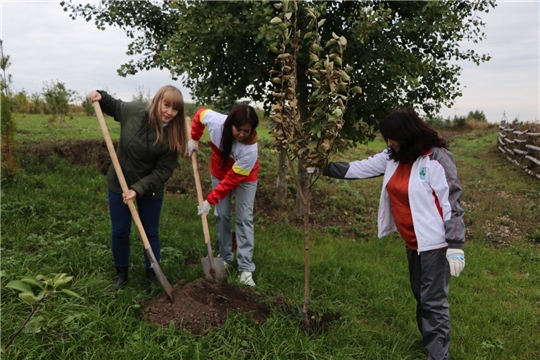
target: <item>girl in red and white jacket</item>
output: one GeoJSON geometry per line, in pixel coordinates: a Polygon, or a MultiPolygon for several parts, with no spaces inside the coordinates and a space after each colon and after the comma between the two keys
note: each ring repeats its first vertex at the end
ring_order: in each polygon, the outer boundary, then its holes
{"type": "Polygon", "coordinates": [[[191,138],[188,143],[189,154],[198,150],[198,143],[206,127],[209,131],[212,152],[210,166],[213,190],[209,193],[198,212],[199,215],[208,214],[213,204],[215,207],[216,223],[220,256],[226,266],[233,261],[231,224],[232,212],[232,196],[234,192],[236,208],[235,227],[237,246],[237,256],[238,268],[241,273],[240,282],[246,285],[255,286],[252,275],[255,270],[255,266],[252,260],[254,247],[253,209],[257,185],[259,164],[258,160],[257,129],[259,120],[254,108],[247,105],[237,105],[226,115],[208,109],[202,108],[196,112],[191,127],[191,138]]]}

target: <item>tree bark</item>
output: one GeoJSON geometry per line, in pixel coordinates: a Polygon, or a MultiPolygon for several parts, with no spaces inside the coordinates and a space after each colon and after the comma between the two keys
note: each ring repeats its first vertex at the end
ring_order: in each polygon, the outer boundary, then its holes
{"type": "Polygon", "coordinates": [[[305,162],[306,161],[300,158],[298,161],[298,185],[296,203],[296,213],[298,216],[302,216],[309,212],[309,207],[308,205],[310,193],[309,194],[309,189],[311,182],[311,178],[304,167],[305,162]],[[306,196],[306,201],[303,200],[302,196],[306,196]]]}

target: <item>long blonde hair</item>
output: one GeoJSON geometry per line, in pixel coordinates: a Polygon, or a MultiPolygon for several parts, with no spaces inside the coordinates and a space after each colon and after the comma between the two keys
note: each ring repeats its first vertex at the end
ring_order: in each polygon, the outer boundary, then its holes
{"type": "Polygon", "coordinates": [[[149,107],[149,125],[155,129],[157,135],[156,142],[163,142],[163,124],[160,115],[160,109],[161,101],[165,100],[171,104],[174,110],[178,111],[177,115],[167,123],[168,133],[169,153],[173,155],[176,159],[180,156],[187,156],[187,131],[184,107],[184,100],[182,94],[179,89],[171,85],[166,85],[159,89],[155,95],[149,107]]]}

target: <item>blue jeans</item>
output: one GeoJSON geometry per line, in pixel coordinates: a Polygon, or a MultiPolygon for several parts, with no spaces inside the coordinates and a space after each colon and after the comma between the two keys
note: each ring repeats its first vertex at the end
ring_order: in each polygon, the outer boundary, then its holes
{"type": "MultiPolygon", "coordinates": [[[[130,253],[130,240],[129,240],[132,223],[132,217],[128,206],[123,203],[122,194],[115,193],[109,189],[108,194],[109,209],[112,228],[112,241],[111,241],[114,264],[117,267],[126,267],[130,265],[129,259],[130,253]]],[[[158,231],[159,222],[163,198],[156,198],[152,199],[136,199],[140,219],[155,257],[158,262],[160,261],[160,243],[158,231]]],[[[145,265],[146,269],[151,269],[151,264],[144,250],[145,265]]]]}
{"type": "MultiPolygon", "coordinates": [[[[234,255],[232,252],[232,236],[231,231],[232,209],[232,195],[235,194],[235,208],[236,212],[235,223],[235,229],[237,241],[237,255],[238,269],[241,271],[254,272],[256,267],[252,261],[254,246],[253,206],[257,187],[257,181],[241,183],[223,199],[219,201],[215,207],[216,223],[220,255],[227,263],[231,263],[234,259],[234,255]]],[[[215,188],[219,184],[220,180],[212,176],[212,187],[215,188]]]]}

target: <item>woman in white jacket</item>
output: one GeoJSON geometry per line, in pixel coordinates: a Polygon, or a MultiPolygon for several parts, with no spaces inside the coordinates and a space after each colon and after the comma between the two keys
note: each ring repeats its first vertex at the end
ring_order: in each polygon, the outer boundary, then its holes
{"type": "Polygon", "coordinates": [[[417,303],[416,312],[417,324],[421,334],[423,343],[428,352],[428,359],[449,359],[450,323],[448,299],[450,275],[458,276],[465,264],[464,254],[462,248],[465,238],[464,212],[460,205],[461,189],[453,156],[448,150],[446,141],[439,137],[438,133],[421,119],[413,109],[400,109],[391,113],[380,122],[379,129],[388,146],[385,150],[364,160],[351,162],[333,162],[324,168],[323,175],[343,179],[361,179],[384,175],[378,214],[378,234],[380,238],[397,230],[405,241],[408,263],[411,288],[417,303]]]}

